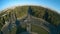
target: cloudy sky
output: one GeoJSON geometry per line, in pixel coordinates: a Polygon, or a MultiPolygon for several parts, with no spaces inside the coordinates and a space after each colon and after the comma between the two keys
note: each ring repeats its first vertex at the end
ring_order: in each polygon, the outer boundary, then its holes
{"type": "Polygon", "coordinates": [[[59,14],[60,12],[60,0],[0,0],[0,10],[2,10],[9,7],[21,5],[36,5],[40,6],[47,7],[58,12],[59,14]]]}

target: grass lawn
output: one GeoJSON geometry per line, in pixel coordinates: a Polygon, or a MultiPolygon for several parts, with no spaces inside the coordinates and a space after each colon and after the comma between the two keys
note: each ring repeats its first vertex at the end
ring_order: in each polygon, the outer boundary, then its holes
{"type": "MultiPolygon", "coordinates": [[[[40,34],[49,34],[46,30],[41,27],[34,25],[32,25],[32,32],[34,32],[40,34]]],[[[26,29],[26,24],[24,25],[21,26],[26,29]]]]}
{"type": "Polygon", "coordinates": [[[32,32],[35,32],[39,34],[50,34],[48,32],[41,27],[33,25],[32,26],[32,32]]]}

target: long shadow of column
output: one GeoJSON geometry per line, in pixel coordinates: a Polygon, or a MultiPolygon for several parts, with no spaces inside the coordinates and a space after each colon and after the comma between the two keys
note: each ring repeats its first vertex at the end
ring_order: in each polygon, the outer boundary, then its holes
{"type": "Polygon", "coordinates": [[[20,34],[22,32],[26,31],[26,29],[22,28],[19,20],[16,20],[15,25],[16,23],[17,29],[16,34],[20,34]]]}

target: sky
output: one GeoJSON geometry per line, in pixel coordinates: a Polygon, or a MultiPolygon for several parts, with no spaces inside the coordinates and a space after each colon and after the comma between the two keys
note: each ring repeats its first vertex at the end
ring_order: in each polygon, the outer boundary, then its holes
{"type": "Polygon", "coordinates": [[[16,6],[21,5],[19,6],[26,5],[33,5],[42,6],[53,10],[58,12],[59,14],[60,12],[60,0],[0,0],[0,10],[3,10],[9,7],[16,6]]]}

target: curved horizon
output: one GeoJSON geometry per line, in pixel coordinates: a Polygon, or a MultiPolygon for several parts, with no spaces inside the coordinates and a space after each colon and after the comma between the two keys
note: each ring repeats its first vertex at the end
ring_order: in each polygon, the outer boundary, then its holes
{"type": "Polygon", "coordinates": [[[13,6],[17,6],[28,5],[35,5],[45,7],[53,10],[59,13],[60,13],[60,6],[59,8],[60,4],[59,5],[60,1],[60,0],[24,0],[26,1],[22,0],[0,0],[0,10],[5,10],[3,9],[9,8],[13,6]]]}

